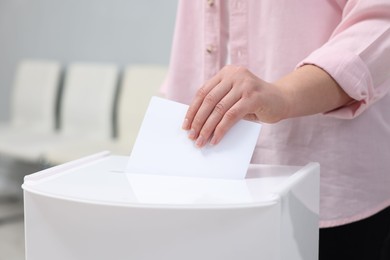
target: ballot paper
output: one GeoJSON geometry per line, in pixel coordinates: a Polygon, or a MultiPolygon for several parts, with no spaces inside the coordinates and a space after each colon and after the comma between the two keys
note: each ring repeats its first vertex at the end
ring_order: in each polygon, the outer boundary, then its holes
{"type": "Polygon", "coordinates": [[[141,126],[131,154],[129,160],[126,171],[130,173],[205,178],[241,179],[245,178],[253,151],[260,133],[261,124],[244,120],[241,120],[231,128],[221,141],[216,145],[207,144],[205,147],[201,148],[196,147],[194,142],[188,138],[188,132],[182,129],[182,124],[189,105],[179,103],[158,97],[152,97],[141,126]]]}

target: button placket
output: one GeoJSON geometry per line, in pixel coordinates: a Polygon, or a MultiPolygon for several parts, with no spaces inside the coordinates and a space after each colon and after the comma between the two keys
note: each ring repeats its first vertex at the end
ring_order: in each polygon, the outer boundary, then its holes
{"type": "Polygon", "coordinates": [[[247,0],[235,0],[230,2],[229,25],[230,23],[229,31],[230,39],[230,59],[233,65],[234,64],[247,66],[248,62],[247,48],[248,36],[246,28],[247,28],[248,24],[247,16],[248,2],[247,0]]]}
{"type": "Polygon", "coordinates": [[[210,78],[218,71],[219,65],[219,58],[218,47],[220,36],[220,20],[219,22],[220,11],[219,0],[206,0],[204,8],[205,8],[204,25],[204,68],[204,81],[210,78]]]}

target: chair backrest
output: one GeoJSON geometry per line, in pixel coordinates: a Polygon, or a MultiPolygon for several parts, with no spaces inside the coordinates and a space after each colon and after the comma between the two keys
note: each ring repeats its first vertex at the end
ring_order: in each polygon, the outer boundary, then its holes
{"type": "Polygon", "coordinates": [[[61,75],[61,67],[60,63],[56,61],[36,60],[23,60],[18,64],[15,75],[11,101],[11,124],[17,127],[22,127],[38,129],[45,131],[53,131],[56,126],[56,111],[57,97],[61,75]]]}
{"type": "Polygon", "coordinates": [[[119,98],[118,115],[117,120],[118,124],[118,140],[130,148],[132,148],[136,138],[151,97],[159,94],[159,90],[167,73],[167,67],[160,65],[132,65],[134,66],[129,66],[125,69],[119,98]]]}
{"type": "Polygon", "coordinates": [[[118,68],[115,64],[103,63],[74,63],[69,65],[65,77],[61,107],[60,118],[60,125],[61,133],[65,135],[82,136],[96,137],[105,139],[112,137],[113,131],[113,123],[112,119],[113,114],[114,102],[118,79],[118,68]]]}

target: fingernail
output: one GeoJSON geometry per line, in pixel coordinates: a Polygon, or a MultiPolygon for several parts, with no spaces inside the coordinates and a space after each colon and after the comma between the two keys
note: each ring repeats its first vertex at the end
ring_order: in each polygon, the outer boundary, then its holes
{"type": "Polygon", "coordinates": [[[201,147],[204,145],[204,140],[203,136],[200,135],[197,139],[195,145],[200,148],[201,147]]]}
{"type": "Polygon", "coordinates": [[[188,138],[192,140],[196,139],[195,138],[195,131],[196,130],[192,129],[188,132],[188,138]]]}
{"type": "Polygon", "coordinates": [[[210,145],[216,145],[218,141],[216,137],[214,136],[213,136],[210,142],[210,145]]]}
{"type": "Polygon", "coordinates": [[[187,130],[188,130],[189,126],[189,122],[188,118],[185,118],[183,124],[182,125],[182,129],[187,130]]]}

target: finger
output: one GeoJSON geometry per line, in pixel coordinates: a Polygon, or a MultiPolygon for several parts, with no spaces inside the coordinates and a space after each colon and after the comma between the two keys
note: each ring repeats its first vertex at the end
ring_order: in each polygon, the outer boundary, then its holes
{"type": "Polygon", "coordinates": [[[191,125],[193,120],[203,101],[207,94],[216,86],[220,83],[220,78],[217,74],[216,76],[207,81],[197,92],[187,111],[183,122],[182,127],[185,130],[190,130],[191,125]]]}
{"type": "Polygon", "coordinates": [[[213,134],[216,127],[220,122],[226,113],[235,103],[239,101],[240,97],[233,88],[231,91],[226,94],[214,107],[206,121],[203,125],[200,131],[197,139],[195,145],[200,148],[204,146],[213,134]]]}
{"type": "Polygon", "coordinates": [[[213,136],[210,142],[211,145],[215,145],[218,144],[228,131],[230,129],[240,120],[246,116],[249,110],[248,103],[242,98],[237,102],[225,113],[223,117],[215,128],[213,136]]]}
{"type": "Polygon", "coordinates": [[[190,134],[194,135],[189,137],[194,140],[199,137],[199,134],[205,123],[218,103],[228,94],[231,89],[231,82],[220,82],[217,86],[210,91],[204,98],[202,103],[194,117],[191,126],[190,134]]]}

